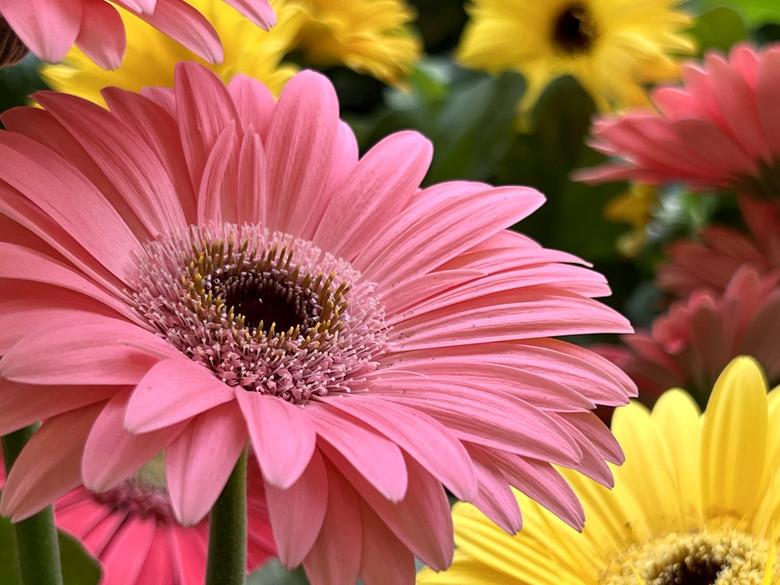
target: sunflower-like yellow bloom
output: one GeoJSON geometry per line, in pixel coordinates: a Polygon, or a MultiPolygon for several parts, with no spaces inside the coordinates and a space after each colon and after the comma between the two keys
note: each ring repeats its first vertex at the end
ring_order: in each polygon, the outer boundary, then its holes
{"type": "Polygon", "coordinates": [[[53,89],[83,97],[99,104],[105,105],[99,91],[108,85],[134,91],[150,86],[172,87],[175,65],[182,61],[196,61],[208,67],[226,81],[239,73],[258,79],[277,94],[285,83],[298,69],[283,63],[283,59],[290,50],[293,41],[300,31],[304,16],[301,8],[294,4],[273,2],[278,24],[269,31],[265,31],[241,15],[221,0],[187,0],[211,22],[222,40],[225,55],[222,63],[215,65],[207,63],[188,50],[139,19],[120,9],[127,32],[127,48],[124,61],[118,69],[111,71],[102,70],[77,48],[72,49],[62,64],[43,66],[41,72],[44,81],[53,89]]]}
{"type": "Polygon", "coordinates": [[[615,488],[611,491],[576,473],[563,472],[585,509],[586,525],[581,535],[525,496],[517,494],[524,513],[524,529],[515,536],[507,535],[469,504],[457,504],[454,511],[457,549],[454,565],[440,575],[427,570],[419,575],[419,585],[772,585],[780,580],[776,557],[780,511],[780,388],[767,395],[766,382],[756,360],[739,356],[727,366],[715,384],[706,413],[702,417],[690,396],[679,389],[665,392],[651,413],[637,402],[616,412],[612,430],[625,451],[626,463],[615,471],[615,488]]]}
{"type": "Polygon", "coordinates": [[[421,57],[421,42],[409,25],[417,15],[404,0],[298,0],[305,8],[307,17],[296,41],[296,48],[307,63],[324,66],[343,65],[391,84],[398,83],[409,73],[414,63],[421,57]]]}
{"type": "Polygon", "coordinates": [[[221,0],[188,0],[210,21],[223,41],[225,57],[221,64],[211,65],[141,20],[121,10],[127,33],[127,49],[124,61],[118,69],[111,71],[102,70],[77,48],[72,49],[62,64],[42,66],[42,77],[55,90],[77,95],[104,105],[100,90],[109,85],[133,91],[149,86],[172,87],[175,64],[182,61],[196,61],[207,66],[227,82],[236,74],[243,74],[262,81],[277,95],[285,83],[299,68],[284,59],[293,52],[308,65],[344,65],[362,73],[370,74],[387,83],[397,83],[408,73],[421,52],[420,41],[407,25],[414,17],[413,11],[401,0],[272,0],[278,23],[269,31],[265,31],[242,16],[221,0]]]}
{"type": "Polygon", "coordinates": [[[690,53],[694,48],[692,41],[681,33],[691,22],[690,16],[677,9],[682,0],[472,0],[470,19],[456,55],[465,66],[492,72],[517,71],[525,75],[528,87],[520,107],[522,113],[530,108],[550,81],[558,76],[571,75],[590,93],[599,109],[604,110],[646,103],[645,84],[673,79],[679,74],[675,55],[690,53]]]}

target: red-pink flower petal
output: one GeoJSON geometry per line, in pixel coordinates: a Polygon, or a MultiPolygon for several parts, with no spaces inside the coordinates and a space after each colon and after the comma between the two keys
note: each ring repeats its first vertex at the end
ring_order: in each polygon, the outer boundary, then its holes
{"type": "Polygon", "coordinates": [[[11,0],[0,0],[0,13],[28,48],[42,59],[51,62],[61,61],[75,41],[80,31],[82,19],[82,0],[31,0],[27,1],[11,0]]]}
{"type": "Polygon", "coordinates": [[[126,39],[124,26],[117,10],[112,6],[102,0],[82,0],[82,21],[80,31],[76,41],[78,47],[101,67],[105,69],[115,69],[120,66],[126,49],[126,39]]]}

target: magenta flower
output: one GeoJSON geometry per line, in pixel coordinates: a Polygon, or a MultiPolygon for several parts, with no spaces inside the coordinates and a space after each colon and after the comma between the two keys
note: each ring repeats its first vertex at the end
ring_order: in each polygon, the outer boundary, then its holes
{"type": "Polygon", "coordinates": [[[730,227],[714,225],[703,229],[696,240],[686,239],[672,243],[666,250],[669,260],[659,268],[657,279],[659,286],[681,298],[685,298],[697,290],[707,290],[720,295],[727,287],[733,276],[740,268],[750,267],[759,274],[780,273],[780,210],[775,203],[761,201],[748,197],[741,197],[739,201],[743,219],[749,231],[746,235],[730,227]]]}
{"type": "MultiPolygon", "coordinates": [[[[100,66],[109,69],[118,68],[124,55],[126,42],[124,27],[119,12],[110,3],[103,0],[0,0],[0,66],[11,64],[23,54],[19,52],[20,43],[11,41],[15,36],[39,58],[52,62],[61,62],[74,43],[100,66]]],[[[220,62],[223,56],[220,42],[216,32],[206,18],[184,0],[114,0],[117,5],[131,12],[210,62],[220,62]]],[[[275,15],[267,0],[224,0],[262,27],[267,28],[275,23],[275,15]]]]}
{"type": "Polygon", "coordinates": [[[714,53],[708,54],[703,65],[689,65],[683,69],[684,87],[661,87],[652,93],[652,100],[661,112],[639,110],[623,115],[605,117],[595,123],[592,146],[603,153],[620,159],[600,167],[580,172],[578,178],[592,182],[627,180],[655,184],[680,181],[695,189],[731,189],[744,194],[775,196],[780,189],[780,111],[777,107],[777,96],[780,89],[780,47],[775,46],[757,51],[743,45],[734,48],[727,60],[714,53]]]}
{"type": "Polygon", "coordinates": [[[695,291],[688,299],[672,304],[667,313],[656,319],[650,331],[640,331],[622,338],[627,347],[603,346],[598,349],[600,353],[618,365],[629,374],[638,386],[640,399],[651,404],[664,390],[676,387],[684,388],[705,402],[713,382],[726,364],[739,355],[752,355],[762,364],[771,385],[780,382],[780,346],[776,341],[780,333],[780,274],[761,275],[749,267],[743,267],[732,277],[725,291],[720,293],[703,290],[695,291]]]}
{"type": "MultiPolygon", "coordinates": [[[[104,493],[93,493],[80,486],[55,501],[55,520],[58,528],[76,538],[99,561],[102,571],[101,585],[203,585],[206,573],[206,556],[209,534],[208,518],[190,528],[180,525],[174,516],[169,497],[161,483],[149,480],[148,474],[141,474],[104,493]]],[[[276,554],[268,518],[268,513],[260,482],[255,482],[248,493],[247,569],[254,570],[276,554]]],[[[5,476],[2,457],[0,453],[0,490],[4,485],[5,476]]]]}
{"type": "Polygon", "coordinates": [[[577,527],[583,522],[581,506],[551,464],[573,468],[608,485],[612,479],[606,461],[621,462],[619,445],[591,411],[596,404],[621,405],[635,390],[629,378],[602,357],[551,336],[631,331],[627,320],[592,298],[610,293],[604,279],[570,255],[546,249],[507,228],[539,208],[544,198],[533,189],[457,181],[419,189],[432,157],[431,143],[413,131],[390,135],[359,159],[354,135],[339,118],[334,88],[321,76],[307,71],[290,80],[277,104],[258,82],[237,76],[227,88],[202,66],[179,65],[174,90],[147,90],[143,96],[111,88],[104,92],[110,111],[69,95],[36,94],[43,109],[21,108],[4,114],[0,145],[0,278],[7,279],[0,318],[0,388],[6,419],[0,434],[45,419],[10,473],[0,511],[20,520],[82,482],[96,493],[116,488],[163,449],[173,514],[184,524],[196,524],[209,512],[248,441],[259,462],[279,556],[289,567],[302,563],[314,584],[346,585],[361,577],[367,585],[412,584],[415,555],[434,568],[446,568],[453,555],[452,525],[445,489],[476,504],[508,530],[519,530],[522,518],[509,486],[517,487],[577,527]]]}

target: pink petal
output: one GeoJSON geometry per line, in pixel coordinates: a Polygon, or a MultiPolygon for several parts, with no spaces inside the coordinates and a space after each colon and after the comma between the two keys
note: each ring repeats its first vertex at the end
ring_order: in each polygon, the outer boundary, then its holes
{"type": "Polygon", "coordinates": [[[471,460],[463,445],[450,432],[448,428],[424,413],[384,400],[378,399],[364,400],[362,396],[351,399],[350,397],[327,399],[328,404],[347,413],[371,426],[402,448],[452,491],[458,498],[470,501],[476,496],[478,487],[477,480],[471,460]]]}
{"type": "Polygon", "coordinates": [[[253,450],[258,459],[265,482],[282,490],[288,489],[296,483],[307,468],[315,450],[316,436],[314,428],[303,407],[293,405],[282,399],[253,392],[238,391],[237,396],[251,439],[253,450]]]}
{"type": "Polygon", "coordinates": [[[186,425],[183,423],[150,433],[135,435],[124,430],[123,424],[125,413],[131,390],[127,389],[116,394],[100,413],[86,441],[82,464],[82,473],[85,486],[92,491],[99,492],[110,489],[129,477],[158,454],[181,433],[186,425]]]}
{"type": "Polygon", "coordinates": [[[77,169],[46,147],[15,133],[3,132],[0,136],[0,179],[24,195],[59,224],[69,235],[77,241],[117,277],[123,278],[129,270],[134,252],[140,252],[141,245],[119,215],[97,189],[85,179],[77,169]],[[63,193],[69,193],[67,198],[59,197],[63,193]]]}
{"type": "Polygon", "coordinates": [[[180,136],[195,192],[200,189],[203,173],[210,154],[215,145],[226,128],[237,121],[238,115],[234,104],[228,91],[220,80],[203,66],[192,63],[179,63],[175,71],[175,85],[176,105],[180,136]]]}
{"type": "Polygon", "coordinates": [[[37,92],[35,97],[73,136],[103,171],[119,193],[142,221],[153,226],[153,235],[164,234],[179,231],[186,226],[182,208],[167,170],[154,153],[135,130],[99,106],[78,97],[48,92],[37,92]]]}
{"type": "Polygon", "coordinates": [[[177,356],[176,350],[153,334],[127,322],[96,315],[90,318],[80,317],[72,321],[60,323],[26,336],[9,350],[0,360],[0,376],[19,382],[34,384],[102,384],[113,385],[136,384],[159,358],[154,355],[177,356]],[[45,369],[40,367],[40,355],[47,356],[45,369]],[[74,329],[78,329],[78,336],[73,335],[74,329]]]}
{"type": "MultiPolygon", "coordinates": [[[[177,585],[201,585],[205,582],[207,546],[208,540],[203,538],[202,533],[195,530],[184,530],[175,523],[168,527],[168,536],[169,546],[173,554],[173,572],[175,576],[177,585]]],[[[136,585],[147,585],[140,583],[136,585]]],[[[169,585],[165,583],[160,585],[169,585]]]]}
{"type": "Polygon", "coordinates": [[[479,492],[477,497],[471,502],[496,524],[509,534],[514,534],[522,528],[522,515],[516,498],[509,486],[506,479],[499,469],[494,465],[492,460],[477,447],[470,450],[479,479],[479,492]]]}
{"type": "Polygon", "coordinates": [[[780,93],[780,52],[770,51],[765,54],[758,67],[758,78],[756,90],[756,97],[759,116],[772,151],[776,158],[780,153],[780,133],[775,130],[780,127],[780,112],[777,107],[777,97],[780,93]]]}
{"type": "Polygon", "coordinates": [[[247,433],[236,404],[228,403],[214,408],[194,419],[181,434],[171,443],[166,452],[166,475],[171,502],[177,517],[184,526],[195,525],[207,515],[221,493],[247,441],[247,433]]]}
{"type": "Polygon", "coordinates": [[[184,0],[157,0],[156,6],[153,13],[140,13],[138,16],[166,35],[180,43],[210,63],[220,63],[223,59],[223,51],[217,34],[213,27],[204,16],[184,0]]]}
{"type": "Polygon", "coordinates": [[[156,155],[166,169],[172,181],[187,223],[195,223],[195,195],[184,155],[179,139],[179,131],[175,118],[164,108],[148,98],[135,93],[117,88],[105,88],[101,92],[111,111],[126,124],[133,126],[141,137],[156,155]]]}
{"type": "Polygon", "coordinates": [[[242,222],[262,224],[266,224],[266,215],[268,192],[266,179],[267,175],[267,160],[260,136],[250,130],[245,132],[244,139],[240,147],[238,168],[237,189],[238,196],[237,205],[237,216],[242,222]]]}
{"type": "Polygon", "coordinates": [[[317,434],[330,444],[342,456],[385,497],[394,502],[402,500],[407,490],[407,473],[403,455],[397,445],[365,427],[360,421],[333,408],[323,405],[315,405],[310,408],[309,413],[317,434]]]}
{"type": "Polygon", "coordinates": [[[276,101],[269,89],[260,81],[242,74],[236,74],[228,85],[228,90],[235,104],[242,127],[246,129],[252,126],[259,134],[261,138],[265,139],[276,105],[276,101]]]}
{"type": "Polygon", "coordinates": [[[268,207],[269,228],[299,235],[311,217],[320,218],[326,199],[322,196],[326,178],[330,172],[338,129],[338,101],[333,87],[329,81],[321,75],[305,70],[290,80],[284,89],[269,127],[267,143],[269,209],[268,207]]]}
{"type": "MultiPolygon", "coordinates": [[[[164,529],[158,529],[155,533],[154,539],[149,550],[143,567],[136,581],[136,585],[168,585],[172,583],[177,583],[177,577],[174,576],[173,561],[174,556],[168,541],[168,531],[164,529]]],[[[201,581],[205,575],[205,558],[196,556],[188,561],[192,566],[201,568],[201,581]]]]}
{"type": "Polygon", "coordinates": [[[105,69],[117,69],[121,64],[126,46],[126,38],[124,26],[117,10],[102,0],[82,0],[82,8],[83,12],[81,28],[75,43],[81,50],[101,67],[105,69]]]}
{"type": "Polygon", "coordinates": [[[357,579],[361,563],[361,554],[363,535],[359,499],[354,490],[335,468],[329,468],[328,475],[327,508],[321,531],[314,545],[304,560],[303,564],[311,585],[341,585],[354,583],[357,579]]]}
{"type": "MultiPolygon", "coordinates": [[[[232,199],[235,208],[235,197],[237,192],[234,187],[235,179],[235,169],[228,170],[235,155],[234,151],[236,136],[235,125],[232,123],[223,130],[210,152],[202,173],[198,194],[198,224],[205,225],[212,222],[219,223],[226,221],[235,222],[239,219],[226,213],[223,217],[223,200],[232,199]]],[[[245,217],[240,220],[245,221],[245,217]]]]}
{"type": "Polygon", "coordinates": [[[0,514],[10,517],[15,523],[36,513],[73,488],[81,482],[81,469],[80,465],[85,441],[96,418],[103,408],[103,402],[91,406],[75,410],[50,418],[39,428],[20,454],[9,475],[0,500],[0,514]]]}
{"type": "Polygon", "coordinates": [[[136,517],[122,526],[107,548],[101,555],[101,561],[104,577],[101,582],[105,585],[142,585],[138,579],[143,570],[153,543],[156,529],[156,521],[151,518],[145,519],[136,517]],[[133,551],[129,555],[128,551],[133,551]]]}
{"type": "Polygon", "coordinates": [[[267,30],[276,25],[276,15],[268,0],[224,0],[259,26],[267,30]]]}
{"type": "Polygon", "coordinates": [[[77,38],[82,23],[82,2],[70,0],[0,0],[0,12],[11,27],[29,49],[38,57],[49,62],[58,62],[63,59],[77,38]]]}
{"type": "Polygon", "coordinates": [[[0,380],[0,435],[5,435],[38,421],[47,419],[100,402],[106,401],[118,391],[115,386],[89,386],[83,387],[41,386],[14,383],[6,380],[0,380]]]}
{"type": "Polygon", "coordinates": [[[133,433],[147,433],[184,421],[220,405],[235,399],[235,392],[221,381],[209,370],[203,366],[182,357],[161,360],[150,369],[138,383],[129,400],[124,421],[125,428],[133,433]]]}
{"type": "Polygon", "coordinates": [[[365,585],[404,585],[414,582],[414,577],[416,570],[413,554],[388,528],[362,499],[360,503],[363,529],[363,536],[362,557],[360,575],[365,585]]]}
{"type": "Polygon", "coordinates": [[[395,219],[399,212],[404,209],[427,172],[433,155],[432,143],[416,132],[400,132],[387,137],[371,149],[359,162],[349,177],[340,185],[319,226],[315,240],[320,246],[336,255],[346,258],[354,258],[384,226],[395,219]]]}
{"type": "Polygon", "coordinates": [[[328,495],[328,481],[325,465],[319,451],[315,451],[307,468],[295,484],[288,489],[281,490],[270,484],[265,485],[270,520],[280,560],[288,567],[294,567],[300,564],[313,546],[321,529],[326,512],[328,495]]]}

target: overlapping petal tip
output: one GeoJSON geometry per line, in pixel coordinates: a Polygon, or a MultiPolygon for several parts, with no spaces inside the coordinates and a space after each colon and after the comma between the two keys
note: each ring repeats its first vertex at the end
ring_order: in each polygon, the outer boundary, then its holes
{"type": "MultiPolygon", "coordinates": [[[[432,157],[431,143],[411,131],[388,137],[359,159],[353,133],[340,122],[334,88],[320,75],[307,71],[292,79],[277,102],[257,83],[242,79],[226,87],[201,65],[180,64],[173,90],[105,91],[109,111],[70,96],[42,95],[42,109],[21,109],[6,117],[12,130],[0,134],[0,150],[40,171],[39,177],[0,191],[0,212],[15,229],[2,232],[8,243],[0,247],[0,276],[20,281],[25,304],[9,306],[17,321],[34,309],[46,310],[45,328],[20,329],[0,362],[0,405],[19,401],[18,383],[35,388],[91,388],[80,400],[60,400],[45,412],[56,417],[95,408],[81,443],[72,447],[81,481],[93,489],[114,489],[160,452],[165,452],[172,515],[184,524],[197,524],[213,503],[241,449],[249,443],[256,456],[254,481],[264,489],[279,555],[287,565],[303,564],[315,583],[377,582],[382,563],[398,562],[391,585],[410,583],[414,556],[443,569],[453,558],[452,529],[445,489],[478,504],[510,531],[520,527],[520,512],[509,488],[521,490],[579,528],[582,511],[551,464],[566,466],[609,486],[609,463],[621,462],[622,454],[591,411],[597,404],[621,405],[636,391],[632,381],[606,360],[554,336],[631,331],[626,319],[593,299],[610,293],[604,279],[571,255],[551,250],[508,229],[540,207],[544,197],[532,189],[456,181],[419,189],[432,157]],[[249,289],[275,307],[272,314],[240,295],[249,289]],[[338,543],[362,550],[336,563],[338,543]],[[71,204],[47,194],[65,188],[77,194],[71,204]],[[43,285],[59,294],[34,294],[43,285]],[[13,260],[24,257],[29,271],[13,260]],[[94,226],[96,212],[106,221],[94,226]]],[[[8,512],[28,511],[15,478],[5,496],[8,512]]],[[[47,475],[52,484],[34,503],[73,487],[47,475]]],[[[28,407],[0,424],[21,425],[32,416],[28,407]]],[[[0,178],[12,177],[0,161],[0,178]]]]}
{"type": "MultiPolygon", "coordinates": [[[[0,4],[0,27],[10,27],[26,46],[41,59],[55,63],[63,59],[74,44],[101,67],[111,70],[120,66],[126,47],[125,31],[120,15],[112,5],[103,0],[33,0],[26,2],[3,0],[0,4]]],[[[220,63],[223,58],[223,49],[215,29],[204,16],[184,0],[121,0],[118,5],[180,43],[210,63],[220,63]]],[[[267,0],[227,0],[225,1],[259,26],[268,29],[276,23],[274,11],[267,0]]]]}

